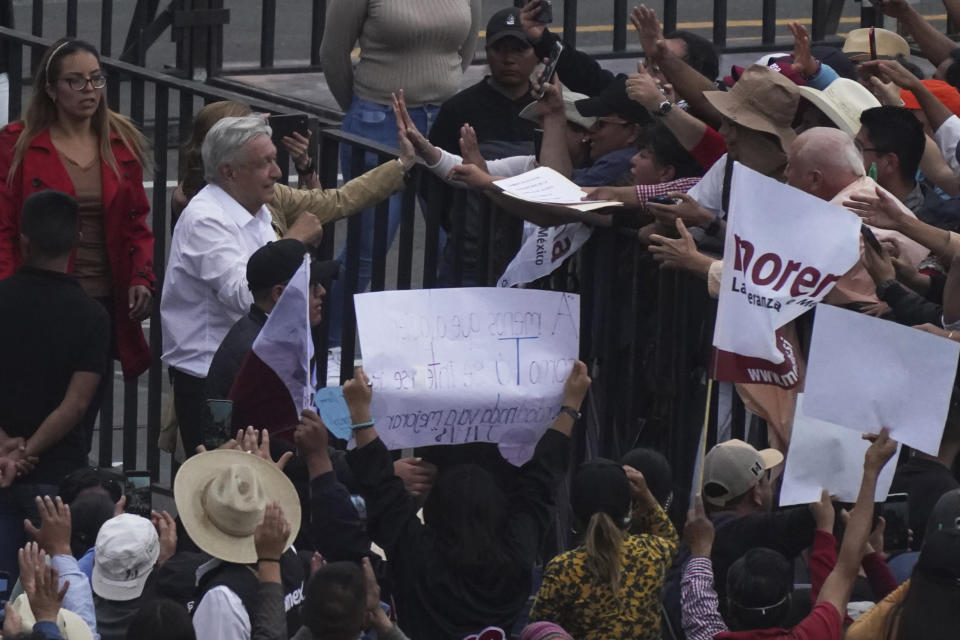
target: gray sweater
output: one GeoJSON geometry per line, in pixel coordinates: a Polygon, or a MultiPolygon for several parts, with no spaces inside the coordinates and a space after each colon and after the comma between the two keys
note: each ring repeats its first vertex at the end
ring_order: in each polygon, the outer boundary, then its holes
{"type": "Polygon", "coordinates": [[[354,95],[379,104],[391,104],[391,93],[403,88],[408,106],[438,105],[459,91],[463,72],[471,64],[480,26],[481,0],[328,0],[326,21],[320,54],[328,86],[342,109],[347,111],[354,95]],[[361,50],[359,63],[353,69],[350,53],[358,42],[361,50]]]}

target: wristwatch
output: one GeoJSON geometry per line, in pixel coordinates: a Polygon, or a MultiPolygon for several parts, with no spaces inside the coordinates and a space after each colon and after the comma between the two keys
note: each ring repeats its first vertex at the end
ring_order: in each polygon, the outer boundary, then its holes
{"type": "Polygon", "coordinates": [[[558,412],[558,416],[561,414],[566,414],[570,416],[575,422],[579,420],[583,416],[580,412],[573,408],[568,406],[562,406],[558,412]]]}
{"type": "Polygon", "coordinates": [[[659,104],[657,109],[654,113],[655,116],[663,117],[667,115],[671,111],[673,107],[672,103],[668,100],[664,100],[659,104]]]}

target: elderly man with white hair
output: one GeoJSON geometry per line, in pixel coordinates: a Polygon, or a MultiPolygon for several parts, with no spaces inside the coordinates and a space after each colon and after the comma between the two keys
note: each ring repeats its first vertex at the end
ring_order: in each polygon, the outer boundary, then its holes
{"type": "MultiPolygon", "coordinates": [[[[866,194],[872,196],[879,192],[888,193],[865,174],[863,160],[850,135],[841,130],[827,127],[815,127],[798,136],[790,146],[784,176],[787,184],[824,200],[840,205],[854,195],[866,194]]],[[[650,251],[664,266],[691,271],[707,280],[709,293],[714,297],[718,295],[723,262],[698,252],[692,238],[686,232],[679,240],[652,235],[650,251]]],[[[878,303],[875,292],[876,287],[862,263],[858,263],[842,277],[824,299],[827,303],[841,305],[856,303],[878,303]]],[[[916,266],[929,251],[900,233],[875,229],[874,234],[881,240],[893,238],[900,247],[901,257],[916,266]]],[[[906,217],[915,218],[913,214],[890,195],[906,217]]]]}
{"type": "MultiPolygon", "coordinates": [[[[201,442],[200,426],[205,400],[205,379],[213,356],[230,327],[247,312],[253,301],[246,279],[246,260],[261,246],[278,239],[271,225],[271,214],[265,205],[274,198],[274,185],[282,173],[276,161],[276,149],[271,140],[271,130],[264,118],[256,116],[222,118],[209,130],[201,150],[207,184],[187,205],[174,230],[164,281],[160,308],[163,339],[163,360],[169,367],[174,394],[174,401],[185,451],[190,455],[201,442]]],[[[320,222],[311,214],[287,231],[287,236],[303,239],[303,233],[320,235],[320,222]]]]}

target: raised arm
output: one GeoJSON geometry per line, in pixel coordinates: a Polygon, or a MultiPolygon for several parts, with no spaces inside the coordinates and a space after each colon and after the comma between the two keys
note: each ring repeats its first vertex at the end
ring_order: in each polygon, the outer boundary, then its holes
{"type": "Polygon", "coordinates": [[[544,94],[538,104],[538,108],[542,114],[543,137],[539,161],[542,166],[548,166],[568,178],[572,175],[574,169],[566,140],[566,132],[567,126],[562,95],[562,90],[558,76],[554,83],[546,83],[544,87],[544,94]]]}
{"type": "Polygon", "coordinates": [[[872,442],[865,455],[862,480],[856,503],[850,517],[841,545],[836,566],[825,581],[816,602],[830,602],[841,616],[845,615],[847,605],[854,581],[859,571],[862,553],[870,535],[872,520],[874,498],[877,480],[880,472],[897,450],[897,443],[889,438],[888,432],[885,427],[878,436],[870,436],[872,442]]]}
{"type": "Polygon", "coordinates": [[[368,2],[364,0],[328,0],[327,5],[326,21],[320,51],[321,64],[330,90],[340,107],[345,112],[349,109],[353,96],[353,68],[350,54],[361,33],[363,24],[366,17],[368,2]]]}
{"type": "MultiPolygon", "coordinates": [[[[900,24],[913,38],[919,46],[924,57],[936,66],[946,59],[957,45],[945,35],[934,27],[906,0],[877,0],[876,5],[880,7],[885,15],[896,18],[900,24]]],[[[960,18],[960,4],[955,0],[942,0],[950,18],[955,21],[960,18]]]]}
{"type": "MultiPolygon", "coordinates": [[[[626,83],[626,91],[629,98],[641,104],[652,114],[659,113],[660,105],[668,100],[657,85],[656,81],[642,63],[637,63],[637,73],[629,76],[626,83]]],[[[661,116],[661,120],[674,135],[682,146],[689,151],[697,146],[703,138],[707,129],[707,124],[679,108],[671,108],[666,114],[661,116]]]]}

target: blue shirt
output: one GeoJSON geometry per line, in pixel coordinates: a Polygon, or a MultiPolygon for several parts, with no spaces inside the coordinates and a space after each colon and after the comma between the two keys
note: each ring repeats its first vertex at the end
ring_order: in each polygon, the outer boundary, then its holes
{"type": "Polygon", "coordinates": [[[630,171],[632,157],[637,153],[637,149],[630,146],[606,154],[597,159],[591,166],[574,170],[571,179],[577,185],[583,187],[604,186],[615,185],[630,171]]]}

